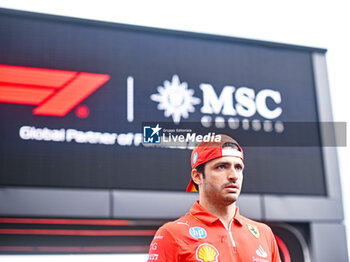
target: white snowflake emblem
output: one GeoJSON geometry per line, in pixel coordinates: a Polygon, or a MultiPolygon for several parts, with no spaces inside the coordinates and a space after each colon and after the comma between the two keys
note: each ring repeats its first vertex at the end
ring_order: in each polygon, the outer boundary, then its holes
{"type": "Polygon", "coordinates": [[[188,89],[188,86],[186,82],[181,83],[179,78],[177,75],[173,75],[171,83],[169,80],[164,81],[164,86],[159,86],[157,89],[158,93],[150,96],[151,100],[159,103],[157,107],[160,110],[164,110],[164,116],[168,117],[172,116],[174,124],[180,123],[181,117],[188,118],[189,114],[195,111],[194,105],[199,104],[201,100],[198,98],[193,96],[195,90],[191,89],[188,89]]]}

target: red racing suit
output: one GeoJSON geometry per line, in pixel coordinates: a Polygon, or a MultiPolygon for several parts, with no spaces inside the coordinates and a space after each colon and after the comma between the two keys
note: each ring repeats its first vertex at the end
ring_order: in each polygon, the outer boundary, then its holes
{"type": "Polygon", "coordinates": [[[271,230],[267,225],[253,221],[239,214],[239,210],[236,206],[236,212],[228,228],[225,225],[220,219],[204,210],[197,201],[186,215],[172,222],[167,223],[159,228],[151,244],[149,252],[148,262],[154,261],[167,262],[188,262],[186,261],[216,262],[280,262],[280,258],[278,248],[273,234],[271,230]]]}

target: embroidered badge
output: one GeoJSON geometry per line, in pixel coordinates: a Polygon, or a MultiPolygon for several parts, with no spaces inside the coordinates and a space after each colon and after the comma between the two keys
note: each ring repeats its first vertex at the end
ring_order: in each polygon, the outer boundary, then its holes
{"type": "Polygon", "coordinates": [[[260,233],[257,227],[253,225],[247,224],[249,225],[247,225],[250,232],[258,239],[260,237],[260,233]]]}
{"type": "Polygon", "coordinates": [[[191,227],[189,230],[190,235],[195,238],[198,239],[204,239],[207,235],[207,233],[205,229],[201,227],[191,227]]]}
{"type": "Polygon", "coordinates": [[[199,246],[198,247],[196,251],[196,257],[198,261],[205,262],[218,262],[217,257],[218,259],[219,254],[218,250],[212,245],[208,243],[204,243],[199,246]]]}
{"type": "Polygon", "coordinates": [[[196,151],[195,154],[193,156],[193,164],[195,164],[197,160],[198,155],[196,151]]]}

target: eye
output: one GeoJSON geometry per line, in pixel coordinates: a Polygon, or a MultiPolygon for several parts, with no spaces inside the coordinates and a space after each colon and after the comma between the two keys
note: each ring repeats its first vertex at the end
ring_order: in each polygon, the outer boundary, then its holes
{"type": "Polygon", "coordinates": [[[236,164],[235,167],[236,170],[242,171],[243,170],[243,166],[240,164],[236,164]]]}
{"type": "Polygon", "coordinates": [[[227,167],[223,164],[218,166],[215,168],[220,170],[222,169],[225,169],[227,167]]]}

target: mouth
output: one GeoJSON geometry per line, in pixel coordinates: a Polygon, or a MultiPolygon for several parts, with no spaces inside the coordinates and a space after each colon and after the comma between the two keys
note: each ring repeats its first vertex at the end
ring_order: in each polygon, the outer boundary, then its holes
{"type": "Polygon", "coordinates": [[[233,192],[234,193],[238,192],[239,188],[236,184],[230,184],[224,187],[224,188],[228,190],[229,192],[233,192]]]}

